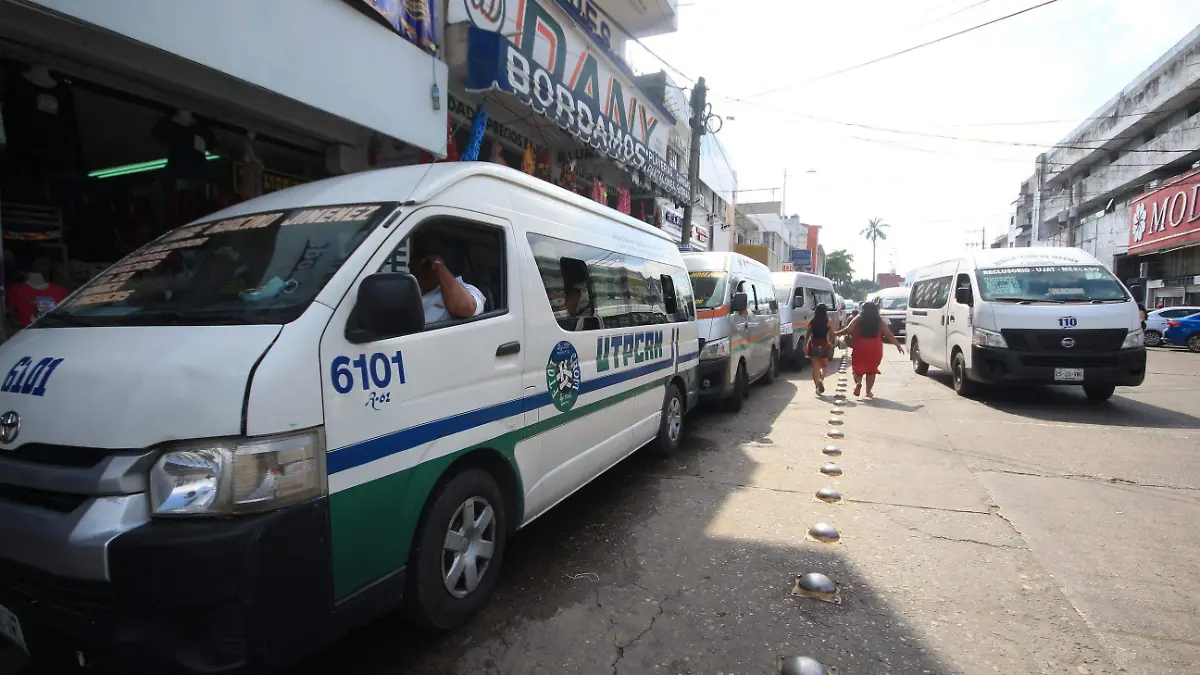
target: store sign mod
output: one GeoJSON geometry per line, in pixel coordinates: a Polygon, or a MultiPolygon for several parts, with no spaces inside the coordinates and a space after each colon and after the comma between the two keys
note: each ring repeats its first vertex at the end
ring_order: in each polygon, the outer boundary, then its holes
{"type": "Polygon", "coordinates": [[[1138,254],[1200,241],[1200,171],[1192,171],[1165,181],[1163,185],[1135,199],[1131,204],[1130,253],[1138,254]]]}
{"type": "Polygon", "coordinates": [[[595,45],[574,25],[561,23],[549,10],[533,0],[515,4],[520,17],[503,16],[503,9],[483,13],[475,10],[475,0],[464,0],[466,13],[472,23],[468,32],[468,91],[501,90],[509,93],[595,150],[646,175],[648,179],[676,199],[687,200],[690,194],[687,178],[670,166],[656,148],[665,148],[671,129],[657,110],[649,108],[640,88],[608,61],[601,46],[595,45]]]}

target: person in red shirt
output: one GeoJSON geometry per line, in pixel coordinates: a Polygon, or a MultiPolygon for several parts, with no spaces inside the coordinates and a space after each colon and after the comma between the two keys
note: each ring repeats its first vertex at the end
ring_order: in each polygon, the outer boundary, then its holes
{"type": "Polygon", "coordinates": [[[15,313],[17,322],[22,328],[27,327],[37,318],[47,313],[68,296],[68,291],[61,285],[46,281],[36,262],[25,271],[24,281],[13,285],[7,289],[6,296],[7,304],[15,313]]]}

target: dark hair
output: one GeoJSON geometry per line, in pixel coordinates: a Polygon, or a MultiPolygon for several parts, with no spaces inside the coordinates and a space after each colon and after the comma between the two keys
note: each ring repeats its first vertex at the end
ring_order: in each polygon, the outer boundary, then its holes
{"type": "MultiPolygon", "coordinates": [[[[814,315],[810,323],[815,328],[822,328],[827,330],[829,324],[828,315],[828,309],[826,305],[822,303],[815,308],[814,315]]],[[[826,332],[823,330],[819,332],[826,332]]]]}
{"type": "Polygon", "coordinates": [[[874,301],[863,303],[858,319],[858,330],[861,336],[872,338],[879,336],[882,328],[882,320],[879,311],[879,305],[874,301]]]}
{"type": "Polygon", "coordinates": [[[429,229],[425,229],[412,236],[410,243],[410,265],[414,266],[426,257],[435,255],[441,257],[451,273],[456,275],[460,272],[459,254],[448,242],[445,238],[435,231],[429,229]]]}

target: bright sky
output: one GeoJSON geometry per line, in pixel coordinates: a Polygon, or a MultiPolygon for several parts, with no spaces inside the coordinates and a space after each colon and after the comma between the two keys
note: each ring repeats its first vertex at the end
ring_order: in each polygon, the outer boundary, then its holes
{"type": "MultiPolygon", "coordinates": [[[[808,116],[889,128],[1049,146],[1061,139],[1200,23],[1200,3],[1195,0],[1064,0],[951,40],[848,73],[813,82],[807,80],[1029,7],[1044,0],[856,0],[852,2],[816,2],[812,0],[680,0],[678,33],[645,40],[650,48],[689,77],[705,76],[714,113],[729,118],[719,135],[737,172],[740,189],[781,186],[787,169],[786,210],[822,227],[821,242],[827,252],[843,247],[853,252],[857,277],[870,276],[872,248],[859,234],[869,218],[880,217],[890,224],[889,238],[878,247],[878,271],[905,271],[956,255],[986,227],[988,242],[1005,231],[1021,181],[1033,174],[1037,147],[942,140],[853,128],[799,117],[808,116]],[[763,95],[764,91],[786,86],[785,90],[763,95]]],[[[630,56],[642,72],[662,67],[635,45],[630,56]]],[[[739,202],[769,199],[770,192],[740,193],[739,202]]]]}

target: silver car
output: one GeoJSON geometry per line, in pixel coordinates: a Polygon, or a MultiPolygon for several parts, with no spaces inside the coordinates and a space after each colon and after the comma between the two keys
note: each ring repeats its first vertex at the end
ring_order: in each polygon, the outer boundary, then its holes
{"type": "Polygon", "coordinates": [[[1147,314],[1145,334],[1145,346],[1154,347],[1164,345],[1163,336],[1167,327],[1167,321],[1190,317],[1200,313],[1200,306],[1176,306],[1151,311],[1147,314]]]}

